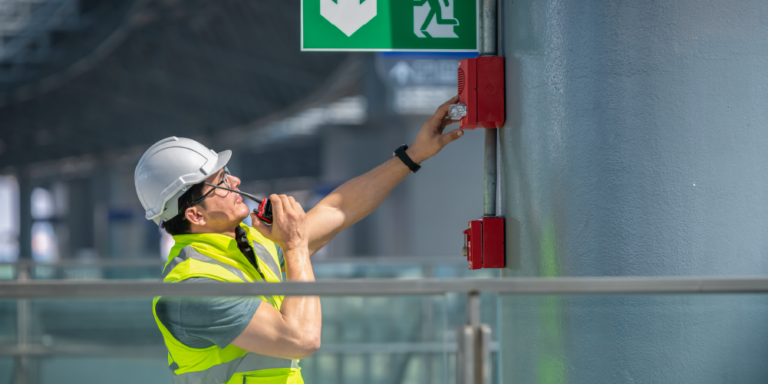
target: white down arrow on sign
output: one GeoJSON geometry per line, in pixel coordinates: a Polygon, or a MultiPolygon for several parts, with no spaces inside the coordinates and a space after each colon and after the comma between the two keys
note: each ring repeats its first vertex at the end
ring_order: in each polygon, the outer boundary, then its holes
{"type": "Polygon", "coordinates": [[[320,11],[321,15],[348,36],[353,34],[377,15],[377,0],[320,0],[320,11]]]}

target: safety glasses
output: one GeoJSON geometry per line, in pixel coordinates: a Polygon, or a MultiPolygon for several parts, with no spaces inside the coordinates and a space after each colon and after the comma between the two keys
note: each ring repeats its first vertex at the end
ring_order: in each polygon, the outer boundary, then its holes
{"type": "Polygon", "coordinates": [[[230,173],[227,167],[223,167],[222,180],[216,185],[207,182],[204,184],[213,187],[201,197],[192,202],[191,206],[197,205],[210,195],[211,193],[215,193],[217,196],[224,197],[227,195],[232,188],[229,179],[230,173]],[[227,189],[221,188],[222,186],[227,189]]]}

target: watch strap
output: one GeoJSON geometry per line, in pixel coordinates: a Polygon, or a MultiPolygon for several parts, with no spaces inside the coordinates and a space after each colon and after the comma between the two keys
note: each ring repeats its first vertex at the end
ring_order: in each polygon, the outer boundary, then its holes
{"type": "Polygon", "coordinates": [[[406,152],[409,146],[403,144],[394,151],[394,156],[396,156],[414,173],[418,171],[422,167],[417,164],[410,158],[406,152]]]}

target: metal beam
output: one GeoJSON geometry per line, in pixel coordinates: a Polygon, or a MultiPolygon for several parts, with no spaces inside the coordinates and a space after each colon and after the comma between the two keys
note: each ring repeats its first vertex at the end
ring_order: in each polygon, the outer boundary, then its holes
{"type": "MultiPolygon", "coordinates": [[[[326,259],[311,260],[313,265],[340,264],[353,264],[357,266],[392,265],[406,265],[431,266],[435,265],[448,266],[457,266],[462,265],[466,266],[466,262],[463,258],[450,256],[436,256],[420,257],[398,256],[374,257],[337,257],[326,259]]],[[[110,268],[153,267],[162,268],[166,262],[155,256],[155,258],[117,259],[108,259],[104,258],[91,260],[71,259],[63,259],[50,263],[38,263],[31,259],[21,259],[16,262],[0,262],[0,266],[33,268],[38,267],[68,268],[73,267],[87,267],[110,268]]]]}
{"type": "Polygon", "coordinates": [[[177,35],[168,36],[165,41],[157,39],[156,35],[148,32],[135,35],[137,39],[141,39],[142,43],[151,45],[162,50],[169,50],[178,56],[189,57],[190,61],[206,64],[213,62],[225,69],[220,75],[235,74],[242,79],[255,76],[268,76],[275,79],[277,83],[304,85],[308,83],[320,83],[326,78],[311,71],[311,67],[296,65],[299,63],[281,63],[274,59],[266,60],[271,57],[259,50],[238,51],[219,46],[209,44],[201,40],[194,40],[187,38],[181,38],[177,35]]]}
{"type": "Polygon", "coordinates": [[[439,295],[451,292],[494,292],[502,294],[527,295],[600,295],[625,294],[768,293],[768,277],[593,277],[577,278],[520,278],[498,279],[363,279],[329,280],[311,283],[287,282],[279,284],[263,283],[240,284],[226,283],[195,283],[175,284],[141,281],[112,281],[90,282],[60,281],[37,281],[0,283],[0,298],[83,298],[172,296],[177,297],[222,296],[286,295],[297,296],[378,296],[439,295]]]}

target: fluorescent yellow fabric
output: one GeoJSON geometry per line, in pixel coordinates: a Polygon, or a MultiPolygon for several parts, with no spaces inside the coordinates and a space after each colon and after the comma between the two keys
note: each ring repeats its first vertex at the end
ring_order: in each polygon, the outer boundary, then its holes
{"type": "MultiPolygon", "coordinates": [[[[153,301],[153,312],[169,352],[169,367],[173,373],[174,382],[178,384],[220,384],[224,383],[295,384],[303,383],[297,361],[277,358],[251,353],[232,345],[222,349],[215,345],[204,349],[191,348],[176,340],[164,326],[155,312],[155,306],[161,297],[155,297],[153,301]]],[[[171,251],[163,273],[163,282],[174,283],[194,277],[201,277],[235,283],[262,281],[261,276],[239,250],[234,238],[221,234],[210,233],[174,236],[175,244],[171,251]]],[[[260,269],[267,282],[279,283],[281,279],[277,249],[274,243],[264,237],[256,229],[240,224],[246,230],[250,242],[255,251],[260,269]]],[[[265,302],[269,303],[279,310],[283,300],[282,296],[260,296],[265,302]]]]}
{"type": "Polygon", "coordinates": [[[242,383],[247,384],[302,384],[304,383],[299,370],[296,370],[286,375],[281,372],[283,370],[266,369],[268,370],[263,370],[250,374],[246,374],[242,376],[242,383]]]}

